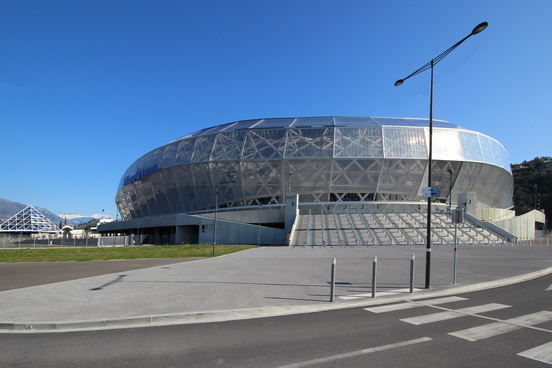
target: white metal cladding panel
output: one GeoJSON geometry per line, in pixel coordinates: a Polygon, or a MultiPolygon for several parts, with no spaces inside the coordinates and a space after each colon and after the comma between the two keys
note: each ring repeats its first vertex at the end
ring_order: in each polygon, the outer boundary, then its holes
{"type": "Polygon", "coordinates": [[[295,159],[289,161],[289,170],[294,173],[289,178],[289,186],[292,192],[305,193],[310,192],[314,193],[327,191],[331,176],[331,160],[321,160],[295,159]]]}
{"type": "Polygon", "coordinates": [[[289,129],[287,137],[286,146],[285,157],[289,158],[326,157],[333,157],[333,128],[299,128],[297,129],[289,129]]]}
{"type": "Polygon", "coordinates": [[[260,130],[254,130],[248,131],[245,139],[242,157],[244,159],[269,159],[282,158],[284,154],[286,139],[286,130],[282,129],[264,129],[260,130]]]}
{"type": "Polygon", "coordinates": [[[423,181],[427,166],[427,160],[391,160],[385,159],[383,163],[382,171],[380,181],[378,187],[378,192],[383,193],[410,194],[418,194],[423,181]]]}
{"type": "Polygon", "coordinates": [[[454,191],[459,193],[464,192],[469,192],[474,190],[474,184],[478,179],[481,172],[484,168],[486,166],[480,163],[472,162],[464,162],[454,184],[454,191]]]}
{"type": "Polygon", "coordinates": [[[463,151],[459,135],[458,130],[446,129],[433,129],[433,159],[450,160],[463,160],[463,151]]]}
{"type": "Polygon", "coordinates": [[[335,142],[334,157],[366,157],[383,158],[383,144],[382,129],[378,126],[372,127],[339,127],[335,129],[335,142]]]}
{"type": "Polygon", "coordinates": [[[244,198],[253,198],[273,196],[278,195],[284,192],[282,176],[282,172],[284,172],[284,162],[281,160],[272,160],[268,161],[262,160],[256,160],[252,161],[243,161],[241,167],[241,175],[240,180],[243,186],[243,194],[244,198]]]}
{"type": "Polygon", "coordinates": [[[383,159],[334,159],[332,162],[331,175],[332,175],[329,192],[342,191],[357,191],[376,192],[381,171],[383,159]]]}
{"type": "Polygon", "coordinates": [[[428,158],[428,146],[426,142],[425,128],[399,127],[393,127],[385,126],[383,127],[384,145],[384,154],[385,158],[428,158]]]}
{"type": "Polygon", "coordinates": [[[511,187],[512,180],[506,180],[511,176],[501,168],[495,166],[480,164],[474,164],[477,165],[482,166],[482,168],[473,182],[470,183],[471,187],[468,191],[472,191],[477,193],[477,200],[480,205],[486,207],[499,207],[506,208],[512,206],[512,194],[511,187]]]}

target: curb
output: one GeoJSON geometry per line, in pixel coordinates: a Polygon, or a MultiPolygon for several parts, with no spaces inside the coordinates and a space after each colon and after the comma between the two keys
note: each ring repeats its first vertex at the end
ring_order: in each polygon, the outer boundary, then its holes
{"type": "Polygon", "coordinates": [[[369,306],[404,301],[423,299],[456,294],[485,290],[514,284],[527,281],[552,274],[552,266],[548,268],[508,278],[469,285],[459,286],[436,291],[423,291],[417,294],[412,294],[382,297],[377,299],[338,303],[311,305],[288,306],[210,311],[191,312],[126,318],[89,321],[28,323],[10,323],[0,322],[0,333],[43,333],[88,331],[108,329],[136,328],[191,324],[234,321],[248,319],[272,317],[311,313],[369,306]]]}

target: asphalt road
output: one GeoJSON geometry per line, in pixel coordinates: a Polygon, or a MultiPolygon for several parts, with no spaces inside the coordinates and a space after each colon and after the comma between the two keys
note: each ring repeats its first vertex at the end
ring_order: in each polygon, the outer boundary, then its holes
{"type": "Polygon", "coordinates": [[[550,365],[534,359],[539,353],[552,355],[552,345],[536,353],[531,350],[552,341],[552,289],[552,275],[531,281],[489,290],[459,295],[442,303],[433,299],[406,303],[413,308],[388,310],[356,308],[326,312],[220,323],[83,332],[18,334],[0,334],[0,367],[7,367],[218,367],[409,367],[546,367],[550,365]],[[521,318],[530,315],[533,319],[521,318]]]}

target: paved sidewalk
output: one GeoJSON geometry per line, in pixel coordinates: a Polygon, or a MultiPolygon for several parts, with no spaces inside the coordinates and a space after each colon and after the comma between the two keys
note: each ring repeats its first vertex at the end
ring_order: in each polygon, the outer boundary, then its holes
{"type": "Polygon", "coordinates": [[[4,291],[0,292],[0,332],[28,330],[44,331],[107,328],[215,321],[308,312],[368,304],[402,298],[428,297],[437,293],[466,291],[481,287],[481,283],[511,282],[552,272],[552,246],[540,245],[529,246],[523,245],[460,246],[458,252],[457,285],[453,285],[453,248],[449,246],[434,246],[432,251],[431,288],[425,290],[425,248],[421,246],[393,246],[337,248],[263,247],[215,258],[169,264],[4,291]],[[337,258],[335,303],[330,303],[330,275],[332,258],[337,258]],[[415,294],[407,293],[410,277],[410,258],[415,254],[415,294]],[[377,291],[375,300],[371,296],[373,256],[377,256],[377,291]]]}

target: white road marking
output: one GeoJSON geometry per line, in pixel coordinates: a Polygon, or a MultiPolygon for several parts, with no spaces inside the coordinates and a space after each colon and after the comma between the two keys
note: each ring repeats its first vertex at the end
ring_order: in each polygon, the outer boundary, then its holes
{"type": "Polygon", "coordinates": [[[357,294],[349,296],[340,296],[339,298],[343,300],[351,300],[370,297],[372,296],[372,293],[364,293],[362,294],[357,294]]]}
{"type": "Polygon", "coordinates": [[[420,301],[399,303],[400,304],[394,304],[381,306],[368,308],[363,308],[367,311],[375,313],[381,313],[395,311],[410,309],[419,307],[436,305],[460,301],[469,300],[466,298],[453,296],[451,297],[446,297],[434,299],[420,301]]]}
{"type": "Polygon", "coordinates": [[[429,341],[433,340],[427,336],[422,338],[405,341],[393,344],[390,344],[377,347],[369,348],[357,351],[325,357],[296,363],[280,367],[281,368],[290,368],[303,367],[326,363],[339,360],[372,353],[406,346],[429,341]]]}
{"type": "Polygon", "coordinates": [[[503,334],[508,332],[546,322],[552,320],[552,312],[544,311],[513,318],[499,322],[493,323],[450,333],[448,334],[450,335],[470,341],[476,341],[503,334]]]}
{"type": "Polygon", "coordinates": [[[517,355],[552,365],[552,342],[544,344],[517,354],[517,355]]]}
{"type": "MultiPolygon", "coordinates": [[[[378,292],[377,291],[376,296],[386,296],[402,294],[407,294],[411,293],[409,288],[405,288],[403,289],[398,289],[386,291],[378,292]]],[[[353,294],[355,295],[343,296],[338,297],[343,300],[351,300],[365,298],[371,298],[373,293],[369,292],[371,293],[353,294]]],[[[415,289],[412,291],[416,292],[421,290],[423,289],[415,289]]]]}
{"type": "Polygon", "coordinates": [[[403,319],[401,321],[416,325],[418,325],[430,323],[447,320],[465,316],[472,316],[478,313],[482,313],[501,309],[505,308],[509,308],[511,306],[495,303],[488,304],[455,310],[449,310],[442,312],[425,315],[403,319]]]}
{"type": "Polygon", "coordinates": [[[544,291],[548,291],[552,290],[552,283],[551,285],[544,291]]]}

